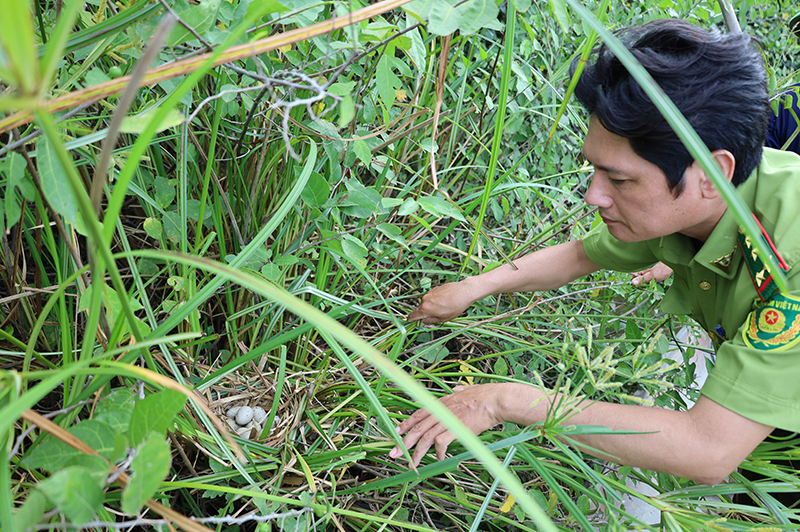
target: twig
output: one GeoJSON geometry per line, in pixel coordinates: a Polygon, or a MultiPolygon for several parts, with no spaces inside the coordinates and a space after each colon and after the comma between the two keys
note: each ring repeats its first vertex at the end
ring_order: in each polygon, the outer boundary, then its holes
{"type": "Polygon", "coordinates": [[[194,477],[197,477],[198,475],[181,444],[174,433],[168,430],[168,435],[175,448],[177,449],[184,463],[194,477]]]}
{"type": "MultiPolygon", "coordinates": [[[[37,138],[42,135],[42,130],[37,130],[15,141],[0,149],[0,157],[1,157],[25,144],[37,138]]],[[[78,106],[59,117],[55,121],[56,124],[60,123],[68,119],[92,105],[91,103],[87,103],[78,106]]]]}
{"type": "MultiPolygon", "coordinates": [[[[59,415],[67,413],[82,406],[93,402],[93,400],[85,400],[68,407],[59,410],[53,411],[43,415],[44,418],[51,419],[59,415]]],[[[18,452],[22,442],[31,432],[37,428],[35,424],[31,424],[17,439],[14,446],[11,450],[9,456],[11,457],[15,456],[18,452]]]]}

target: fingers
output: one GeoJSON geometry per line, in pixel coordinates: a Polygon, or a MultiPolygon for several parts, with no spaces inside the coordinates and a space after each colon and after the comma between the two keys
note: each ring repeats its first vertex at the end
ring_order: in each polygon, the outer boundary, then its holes
{"type": "Polygon", "coordinates": [[[435,443],[435,450],[437,457],[438,461],[443,461],[446,457],[446,452],[449,445],[451,443],[455,440],[455,436],[449,431],[440,434],[434,439],[435,443]]]}
{"type": "MultiPolygon", "coordinates": [[[[452,393],[441,398],[440,402],[445,406],[476,435],[504,420],[497,413],[496,405],[498,393],[501,388],[494,384],[469,386],[457,386],[452,393]]],[[[411,467],[417,467],[428,450],[434,445],[438,459],[444,459],[447,448],[456,438],[436,417],[429,414],[427,410],[422,409],[415,412],[400,424],[397,429],[399,434],[404,434],[403,445],[409,450],[413,448],[411,459],[411,467]]],[[[390,458],[399,458],[402,454],[401,449],[396,445],[389,454],[390,458]]]]}
{"type": "Polygon", "coordinates": [[[415,321],[420,320],[424,324],[430,324],[443,322],[448,320],[451,317],[438,315],[435,311],[428,310],[428,306],[423,298],[418,308],[411,312],[407,317],[407,321],[415,321]]]}
{"type": "MultiPolygon", "coordinates": [[[[407,434],[403,439],[403,444],[406,449],[414,448],[410,466],[416,468],[432,445],[436,443],[437,456],[444,456],[447,446],[455,439],[435,417],[429,415],[426,410],[418,410],[397,427],[398,434],[407,434]]],[[[389,458],[398,458],[403,454],[399,446],[395,446],[389,453],[389,458]]]]}
{"type": "Polygon", "coordinates": [[[416,321],[420,319],[423,324],[430,324],[439,322],[444,321],[430,315],[431,313],[425,308],[426,306],[424,299],[423,299],[418,308],[411,312],[407,317],[407,321],[416,321]]]}
{"type": "Polygon", "coordinates": [[[425,317],[425,313],[422,311],[421,307],[418,307],[418,308],[411,312],[407,317],[407,321],[416,321],[421,319],[425,317]]]}
{"type": "Polygon", "coordinates": [[[655,278],[657,282],[663,281],[673,274],[673,270],[669,267],[662,263],[659,263],[651,269],[655,278]]]}
{"type": "Polygon", "coordinates": [[[632,273],[633,278],[631,282],[632,285],[637,286],[649,283],[653,278],[653,274],[648,270],[643,271],[632,273]]]}
{"type": "Polygon", "coordinates": [[[473,293],[466,289],[462,283],[447,283],[436,287],[423,296],[418,307],[408,315],[408,321],[421,320],[423,324],[429,324],[445,322],[455,318],[461,314],[474,302],[473,293]]]}
{"type": "Polygon", "coordinates": [[[672,275],[673,271],[672,269],[664,264],[659,262],[651,268],[633,273],[632,285],[637,286],[648,283],[654,279],[658,282],[662,282],[672,275]]]}

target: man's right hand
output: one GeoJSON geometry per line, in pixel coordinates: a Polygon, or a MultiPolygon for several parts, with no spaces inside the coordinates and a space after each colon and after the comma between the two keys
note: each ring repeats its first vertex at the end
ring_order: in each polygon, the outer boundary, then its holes
{"type": "Polygon", "coordinates": [[[436,287],[423,296],[418,308],[408,315],[408,321],[422,320],[423,325],[448,321],[460,315],[471,305],[480,298],[479,294],[469,286],[470,277],[460,282],[444,284],[436,287]]]}

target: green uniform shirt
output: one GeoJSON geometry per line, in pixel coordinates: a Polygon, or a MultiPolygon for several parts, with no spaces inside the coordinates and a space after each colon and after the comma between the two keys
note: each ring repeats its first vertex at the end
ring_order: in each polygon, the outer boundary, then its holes
{"type": "Polygon", "coordinates": [[[790,294],[773,296],[767,306],[755,304],[758,299],[754,283],[737,241],[738,225],[730,211],[725,213],[707,240],[698,251],[692,239],[683,235],[675,234],[643,242],[624,243],[611,236],[605,224],[600,224],[583,238],[584,248],[589,258],[602,268],[630,272],[642,270],[662,261],[675,271],[674,281],[662,300],[661,307],[667,313],[689,315],[709,331],[717,346],[716,364],[702,390],[702,395],[747,418],[767,425],[800,433],[800,279],[798,263],[800,259],[800,155],[766,149],[761,165],[737,190],[772,239],[778,251],[790,268],[787,274],[790,294]],[[768,340],[759,342],[759,334],[769,336],[768,340]]]}

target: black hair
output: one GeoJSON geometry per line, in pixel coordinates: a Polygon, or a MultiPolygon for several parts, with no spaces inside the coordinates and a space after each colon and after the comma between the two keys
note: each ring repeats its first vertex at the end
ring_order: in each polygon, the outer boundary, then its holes
{"type": "MultiPolygon", "coordinates": [[[[621,30],[617,34],[626,47],[651,75],[686,118],[710,150],[725,149],[732,153],[736,162],[732,183],[736,186],[745,181],[761,161],[769,111],[767,77],[761,53],[750,36],[744,33],[722,33],[716,30],[705,30],[684,21],[675,19],[663,19],[621,30]]],[[[648,96],[604,43],[594,51],[594,60],[588,63],[576,86],[575,95],[583,105],[608,131],[628,139],[635,153],[657,166],[665,173],[670,190],[677,198],[683,190],[685,170],[695,161],[648,96]]],[[[571,65],[574,73],[578,60],[571,65]]]]}

